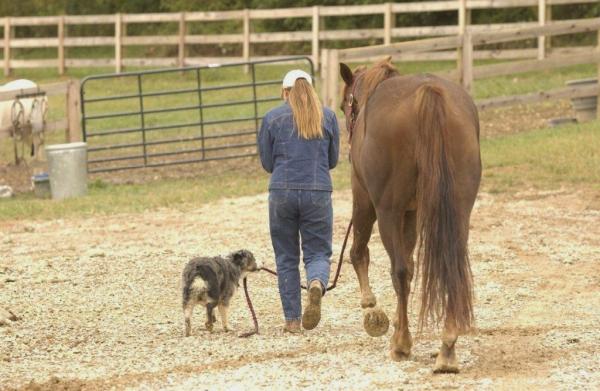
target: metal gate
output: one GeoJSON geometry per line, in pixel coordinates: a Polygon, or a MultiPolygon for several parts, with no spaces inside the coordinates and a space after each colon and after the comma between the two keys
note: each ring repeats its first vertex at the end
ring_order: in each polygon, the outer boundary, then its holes
{"type": "Polygon", "coordinates": [[[100,172],[228,159],[257,155],[256,138],[261,120],[267,111],[280,103],[281,81],[286,72],[293,67],[303,69],[314,75],[313,63],[309,57],[292,57],[273,60],[132,72],[91,76],[84,79],[81,84],[81,103],[83,136],[88,145],[88,172],[100,172]]]}

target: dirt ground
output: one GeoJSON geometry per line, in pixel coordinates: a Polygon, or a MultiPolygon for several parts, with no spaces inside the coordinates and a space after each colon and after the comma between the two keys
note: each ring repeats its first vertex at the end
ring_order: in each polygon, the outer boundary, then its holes
{"type": "MultiPolygon", "coordinates": [[[[261,335],[239,340],[236,334],[251,329],[252,322],[241,290],[234,296],[229,320],[236,332],[223,333],[218,322],[213,335],[204,330],[204,312],[200,308],[194,315],[192,336],[184,339],[180,295],[180,272],[191,256],[223,254],[247,247],[268,266],[275,266],[268,231],[266,195],[221,200],[186,213],[167,209],[151,213],[47,221],[3,222],[0,239],[0,306],[11,310],[21,319],[0,328],[0,389],[52,390],[107,389],[324,389],[525,389],[599,389],[600,383],[600,204],[596,193],[566,189],[550,192],[525,192],[509,196],[480,193],[471,222],[470,250],[475,281],[477,330],[458,340],[457,351],[462,371],[456,375],[432,375],[433,357],[439,346],[439,335],[432,329],[416,339],[409,361],[392,362],[388,354],[391,328],[384,337],[371,338],[363,331],[358,285],[351,264],[344,264],[338,287],[324,298],[324,314],[319,327],[300,336],[283,336],[281,309],[274,277],[263,272],[249,276],[249,285],[261,327],[261,335]]],[[[376,232],[371,243],[371,281],[380,306],[392,317],[396,302],[389,274],[389,262],[376,232]]],[[[351,208],[351,192],[341,191],[334,194],[334,256],[337,260],[351,208]]],[[[418,307],[416,299],[409,310],[413,331],[418,307]]]]}

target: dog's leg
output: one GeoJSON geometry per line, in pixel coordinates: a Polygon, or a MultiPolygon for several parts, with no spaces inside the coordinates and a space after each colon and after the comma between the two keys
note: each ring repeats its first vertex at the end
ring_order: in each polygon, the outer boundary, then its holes
{"type": "Polygon", "coordinates": [[[223,330],[227,332],[228,330],[229,332],[228,323],[228,306],[224,304],[219,304],[218,307],[219,312],[223,326],[223,330]]]}
{"type": "Polygon", "coordinates": [[[193,311],[194,305],[194,303],[190,302],[184,306],[185,333],[186,338],[187,337],[191,335],[191,319],[193,311]]]}
{"type": "Polygon", "coordinates": [[[213,303],[207,303],[206,307],[207,311],[207,319],[206,324],[205,324],[208,331],[212,332],[213,330],[213,325],[216,321],[216,318],[214,314],[214,310],[215,304],[213,303]]]}

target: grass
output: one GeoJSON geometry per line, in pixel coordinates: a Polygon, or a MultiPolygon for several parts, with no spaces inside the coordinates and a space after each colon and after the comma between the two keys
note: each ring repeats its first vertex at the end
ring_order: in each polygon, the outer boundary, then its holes
{"type": "MultiPolygon", "coordinates": [[[[247,158],[238,170],[193,178],[160,180],[141,184],[109,184],[98,180],[90,184],[89,194],[84,197],[62,201],[42,200],[34,198],[32,194],[21,194],[12,199],[0,200],[0,220],[15,219],[47,219],[119,213],[142,213],[165,207],[183,210],[191,210],[203,204],[225,197],[234,197],[259,194],[266,191],[268,179],[256,158],[247,158]]],[[[492,192],[514,192],[526,188],[549,189],[564,186],[579,187],[583,185],[600,191],[600,120],[585,124],[568,126],[560,128],[536,130],[530,132],[482,140],[483,179],[482,190],[492,192]]],[[[335,190],[349,189],[350,165],[342,154],[338,167],[332,171],[335,190]]]]}
{"type": "MultiPolygon", "coordinates": [[[[203,204],[225,197],[230,198],[258,194],[267,191],[269,175],[263,171],[257,158],[245,158],[238,169],[227,172],[219,170],[207,171],[201,176],[190,178],[157,180],[139,184],[111,184],[99,179],[92,180],[88,187],[88,196],[59,201],[36,199],[32,193],[23,193],[9,199],[0,199],[0,221],[14,219],[48,219],[120,213],[142,213],[161,208],[173,208],[181,210],[191,210],[203,204]]],[[[348,162],[342,157],[338,166],[332,173],[335,189],[348,188],[350,183],[350,167],[348,162]]]]}
{"type": "Polygon", "coordinates": [[[589,123],[541,130],[484,140],[482,144],[482,156],[484,167],[483,189],[492,192],[510,192],[530,187],[545,189],[567,186],[587,186],[600,191],[600,121],[594,121],[589,123]]]}
{"type": "MultiPolygon", "coordinates": [[[[20,194],[13,198],[0,201],[0,220],[31,218],[49,219],[102,214],[127,213],[141,213],[161,208],[191,209],[208,202],[224,197],[235,197],[258,193],[266,190],[267,176],[256,170],[256,175],[241,175],[237,172],[192,179],[169,179],[138,184],[109,184],[100,180],[91,181],[88,188],[88,195],[82,197],[61,201],[43,200],[35,198],[32,193],[20,194]]],[[[254,158],[253,164],[258,164],[254,158]]]]}

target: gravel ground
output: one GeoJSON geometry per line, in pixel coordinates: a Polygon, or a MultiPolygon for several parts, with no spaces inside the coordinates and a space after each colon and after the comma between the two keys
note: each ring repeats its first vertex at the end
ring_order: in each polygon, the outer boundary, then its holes
{"type": "MultiPolygon", "coordinates": [[[[223,254],[245,247],[273,268],[273,256],[268,233],[266,195],[218,201],[186,213],[167,209],[150,213],[49,221],[3,222],[0,241],[0,307],[11,311],[20,319],[0,327],[0,389],[61,390],[96,389],[298,389],[445,389],[599,389],[600,383],[600,226],[599,195],[588,191],[563,190],[543,193],[531,191],[509,196],[480,194],[473,214],[470,251],[475,279],[477,330],[458,340],[457,351],[462,370],[459,375],[432,375],[433,355],[439,346],[439,334],[432,330],[424,332],[415,342],[411,358],[401,363],[390,361],[388,353],[391,329],[385,337],[371,338],[363,331],[358,286],[351,264],[344,264],[338,288],[324,298],[324,316],[318,328],[296,337],[281,334],[281,308],[274,278],[266,273],[252,274],[248,282],[261,327],[261,335],[239,340],[237,333],[249,330],[253,325],[241,291],[233,298],[229,322],[236,332],[223,333],[218,322],[213,335],[203,330],[204,311],[198,309],[193,320],[192,336],[184,339],[180,297],[180,272],[191,256],[223,254]]],[[[371,281],[380,305],[391,316],[396,305],[389,275],[389,262],[376,232],[371,245],[372,262],[371,281]]],[[[334,194],[335,228],[334,253],[337,258],[351,210],[351,194],[347,191],[334,194]]],[[[414,326],[418,306],[415,299],[409,313],[414,326]]]]}

